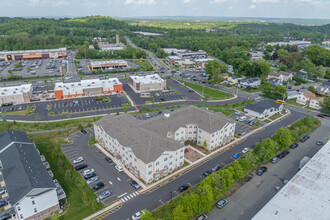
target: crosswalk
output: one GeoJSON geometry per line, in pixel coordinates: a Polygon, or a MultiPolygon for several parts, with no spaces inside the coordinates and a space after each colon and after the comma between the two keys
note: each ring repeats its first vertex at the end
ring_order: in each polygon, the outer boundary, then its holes
{"type": "Polygon", "coordinates": [[[137,190],[136,192],[134,192],[120,199],[122,203],[126,202],[131,199],[132,199],[140,194],[139,193],[137,190]]]}

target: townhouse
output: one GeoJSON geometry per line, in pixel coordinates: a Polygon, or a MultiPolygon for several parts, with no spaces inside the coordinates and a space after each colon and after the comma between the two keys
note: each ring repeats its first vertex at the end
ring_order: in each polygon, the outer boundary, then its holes
{"type": "Polygon", "coordinates": [[[323,102],[324,98],[325,97],[318,97],[313,93],[308,91],[308,92],[303,93],[298,95],[296,102],[299,104],[304,105],[317,110],[321,109],[320,103],[323,102]]]}
{"type": "Polygon", "coordinates": [[[184,165],[184,141],[189,140],[194,141],[199,145],[204,146],[205,142],[207,150],[212,150],[231,141],[234,137],[235,127],[235,122],[221,114],[213,113],[193,106],[189,106],[176,110],[173,112],[157,116],[148,120],[138,120],[129,114],[125,114],[118,116],[112,115],[106,116],[94,124],[95,137],[100,145],[109,151],[116,159],[116,163],[123,165],[134,175],[146,183],[150,183],[156,181],[172,172],[180,167],[184,165]]]}
{"type": "Polygon", "coordinates": [[[43,163],[36,147],[28,138],[24,131],[6,130],[0,134],[0,165],[1,179],[0,184],[2,188],[6,190],[5,194],[2,194],[0,200],[8,203],[1,210],[0,216],[14,216],[18,219],[40,220],[50,217],[51,213],[55,212],[59,210],[59,205],[56,186],[43,163]]]}
{"type": "Polygon", "coordinates": [[[239,82],[239,86],[243,88],[253,87],[257,87],[261,85],[261,79],[258,77],[253,77],[255,78],[251,78],[240,80],[239,82]]]}
{"type": "Polygon", "coordinates": [[[289,72],[280,71],[278,72],[273,72],[269,73],[269,75],[267,77],[268,80],[273,79],[275,79],[281,81],[282,83],[288,81],[292,81],[293,77],[293,74],[289,72]]]}

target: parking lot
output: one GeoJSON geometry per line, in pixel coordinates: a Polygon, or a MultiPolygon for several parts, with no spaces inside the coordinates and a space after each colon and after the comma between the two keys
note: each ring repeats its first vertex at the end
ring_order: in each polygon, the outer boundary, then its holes
{"type": "MultiPolygon", "coordinates": [[[[89,133],[93,133],[92,128],[87,129],[88,134],[84,134],[80,132],[76,132],[69,137],[69,140],[73,142],[73,144],[66,145],[62,145],[62,151],[71,162],[75,159],[79,157],[83,157],[84,161],[80,162],[79,164],[87,164],[88,167],[77,172],[83,173],[82,172],[87,169],[94,169],[95,174],[98,176],[98,180],[91,184],[90,183],[91,188],[100,182],[104,182],[104,187],[97,191],[96,190],[96,194],[99,195],[108,190],[111,191],[111,195],[101,201],[106,205],[118,199],[120,199],[123,203],[135,197],[139,196],[139,191],[133,188],[130,184],[130,177],[123,172],[118,172],[115,168],[115,163],[113,162],[110,163],[105,160],[105,156],[97,147],[88,145],[89,133]]],[[[79,165],[74,163],[74,166],[79,165]]]]}
{"type": "Polygon", "coordinates": [[[246,116],[247,118],[246,120],[241,122],[239,121],[236,120],[237,119],[239,117],[243,116],[243,114],[237,114],[235,113],[229,116],[229,117],[237,121],[236,122],[236,125],[235,134],[242,135],[249,133],[252,129],[252,127],[248,125],[248,122],[251,121],[255,122],[256,120],[256,119],[246,116]]]}
{"type": "Polygon", "coordinates": [[[135,103],[135,104],[140,105],[145,104],[146,100],[147,101],[151,102],[154,98],[155,102],[166,102],[178,100],[182,100],[183,98],[184,97],[180,94],[178,94],[174,91],[158,91],[150,92],[151,96],[151,97],[148,98],[140,97],[140,94],[135,92],[128,84],[123,84],[123,87],[125,91],[135,103]]]}
{"type": "Polygon", "coordinates": [[[29,77],[52,76],[57,75],[61,75],[60,68],[62,69],[62,73],[66,72],[67,61],[64,59],[44,59],[42,60],[28,60],[16,61],[4,62],[0,62],[0,76],[4,78],[6,78],[11,75],[8,71],[12,72],[12,74],[17,76],[21,76],[24,78],[29,77]],[[20,63],[21,65],[18,64],[20,63]]]}
{"type": "Polygon", "coordinates": [[[176,80],[170,79],[166,79],[167,86],[168,85],[172,87],[177,91],[181,93],[181,96],[186,97],[187,100],[198,100],[202,97],[201,96],[191,89],[187,87],[183,84],[182,84],[176,80]]]}

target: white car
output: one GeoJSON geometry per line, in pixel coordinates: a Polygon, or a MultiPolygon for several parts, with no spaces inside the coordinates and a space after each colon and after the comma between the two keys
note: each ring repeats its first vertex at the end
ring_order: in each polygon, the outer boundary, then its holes
{"type": "Polygon", "coordinates": [[[74,165],[75,164],[77,164],[83,161],[84,161],[83,157],[79,157],[73,160],[74,165]]]}
{"type": "Polygon", "coordinates": [[[239,119],[240,122],[242,122],[246,120],[248,118],[245,116],[241,116],[239,119]]]}
{"type": "Polygon", "coordinates": [[[82,172],[83,177],[84,176],[88,174],[93,173],[95,170],[91,168],[87,169],[82,172]]]}
{"type": "Polygon", "coordinates": [[[99,179],[98,176],[96,176],[91,178],[87,180],[86,181],[86,182],[88,185],[92,183],[97,181],[99,179]]]}
{"type": "Polygon", "coordinates": [[[116,171],[122,172],[123,170],[123,169],[120,165],[116,165],[115,168],[118,170],[116,171]]]}
{"type": "Polygon", "coordinates": [[[247,153],[249,150],[249,148],[244,148],[242,151],[243,154],[247,153]]]}
{"type": "Polygon", "coordinates": [[[145,211],[143,210],[141,211],[140,211],[134,214],[132,217],[133,220],[137,220],[141,218],[139,217],[145,213],[145,211]]]}

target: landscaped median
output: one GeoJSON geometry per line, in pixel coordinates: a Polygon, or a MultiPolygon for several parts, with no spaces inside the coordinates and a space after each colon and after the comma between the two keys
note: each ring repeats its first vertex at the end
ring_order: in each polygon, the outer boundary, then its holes
{"type": "Polygon", "coordinates": [[[187,86],[201,94],[203,94],[206,98],[214,100],[220,100],[229,99],[235,97],[232,94],[224,92],[220,90],[209,88],[209,87],[196,84],[180,80],[179,81],[183,83],[187,86]]]}
{"type": "Polygon", "coordinates": [[[245,178],[261,165],[269,162],[270,159],[277,153],[287,148],[293,142],[297,141],[301,136],[314,130],[321,124],[320,121],[312,117],[307,117],[296,122],[287,128],[280,128],[273,138],[267,138],[261,142],[256,144],[256,147],[240,158],[219,171],[210,175],[198,184],[177,197],[170,202],[165,203],[165,204],[151,213],[147,211],[146,216],[142,216],[141,220],[146,219],[150,220],[155,219],[169,220],[176,219],[188,220],[201,213],[206,213],[215,207],[215,202],[223,198],[226,198],[236,190],[245,182],[245,178]]]}

